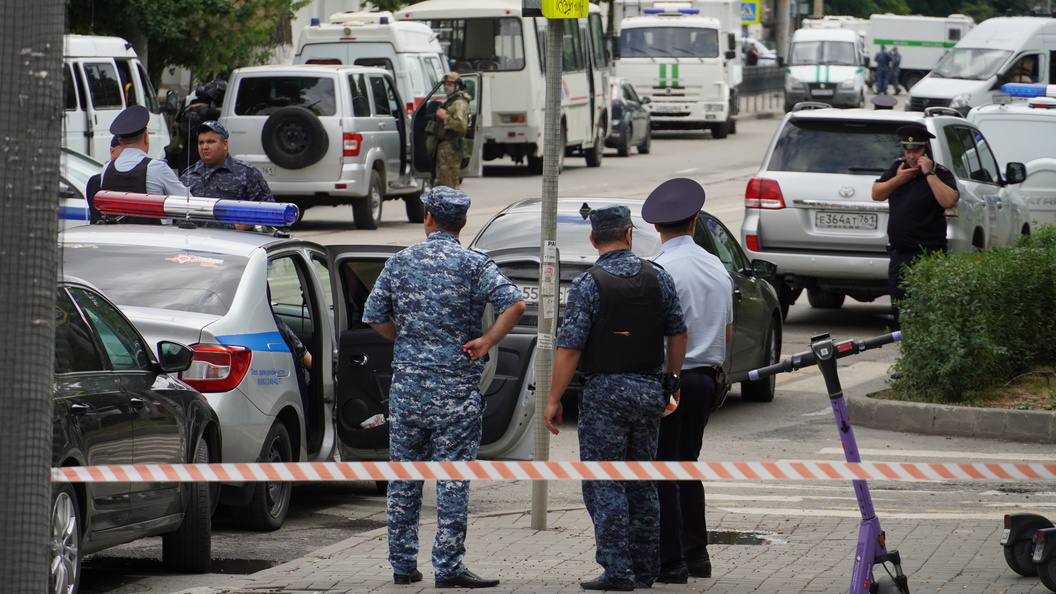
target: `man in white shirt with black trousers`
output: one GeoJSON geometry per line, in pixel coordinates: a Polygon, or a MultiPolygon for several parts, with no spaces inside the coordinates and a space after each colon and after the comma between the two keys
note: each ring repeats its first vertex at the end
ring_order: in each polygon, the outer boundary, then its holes
{"type": "MultiPolygon", "coordinates": [[[[656,460],[661,461],[697,461],[702,447],[703,431],[708,421],[716,393],[716,373],[725,361],[727,343],[732,339],[733,305],[732,298],[733,288],[732,279],[720,260],[693,241],[698,213],[705,202],[705,190],[695,181],[684,177],[665,181],[652,192],[643,205],[641,216],[661,233],[662,251],[654,260],[672,276],[682,306],[688,332],[688,343],[681,375],[681,399],[676,410],[661,421],[656,460]]],[[[660,552],[661,570],[657,582],[685,584],[689,577],[710,578],[712,573],[705,516],[705,501],[702,481],[658,481],[660,505],[660,552]]]]}

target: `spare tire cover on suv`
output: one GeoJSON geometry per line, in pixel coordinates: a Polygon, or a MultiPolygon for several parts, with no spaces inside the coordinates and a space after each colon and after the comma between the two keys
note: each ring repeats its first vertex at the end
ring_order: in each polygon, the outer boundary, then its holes
{"type": "Polygon", "coordinates": [[[287,169],[302,169],[320,161],[328,150],[328,136],[318,117],[309,109],[299,106],[282,107],[269,116],[262,129],[261,140],[264,152],[273,163],[287,169]]]}

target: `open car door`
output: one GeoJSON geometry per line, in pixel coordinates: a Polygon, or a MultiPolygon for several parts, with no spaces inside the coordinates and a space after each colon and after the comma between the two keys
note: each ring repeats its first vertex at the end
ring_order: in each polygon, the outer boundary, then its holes
{"type": "MultiPolygon", "coordinates": [[[[402,248],[398,246],[381,245],[377,246],[328,246],[331,282],[334,296],[334,319],[338,344],[334,417],[343,460],[384,460],[388,458],[388,401],[392,375],[393,345],[361,320],[364,305],[388,258],[402,248]]],[[[536,334],[510,334],[491,352],[483,379],[484,412],[481,447],[478,454],[481,459],[530,460],[532,455],[533,435],[531,429],[534,407],[531,396],[534,383],[534,359],[536,334]]],[[[482,322],[482,327],[491,323],[490,311],[482,322]]]]}
{"type": "MultiPolygon", "coordinates": [[[[426,124],[435,118],[436,109],[442,106],[447,97],[441,81],[430,92],[419,108],[415,110],[412,116],[412,164],[416,177],[430,180],[433,175],[434,163],[426,148],[426,124]]],[[[483,136],[480,132],[481,90],[481,73],[462,73],[462,80],[465,84],[465,90],[470,97],[470,119],[466,137],[474,144],[471,158],[461,170],[461,177],[482,177],[482,150],[483,136]]]]}

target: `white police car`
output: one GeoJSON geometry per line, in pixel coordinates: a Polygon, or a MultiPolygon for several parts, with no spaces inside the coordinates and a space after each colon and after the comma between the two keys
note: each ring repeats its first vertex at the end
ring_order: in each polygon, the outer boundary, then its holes
{"type": "MultiPolygon", "coordinates": [[[[153,344],[164,338],[192,346],[195,363],[180,377],[205,395],[222,422],[224,462],[280,461],[383,460],[388,456],[387,398],[391,375],[392,344],[361,322],[362,307],[387,258],[400,249],[396,246],[325,246],[293,238],[284,232],[265,233],[199,228],[195,221],[213,220],[285,227],[297,219],[296,205],[231,201],[203,198],[99,192],[94,203],[104,212],[174,219],[175,225],[90,225],[67,230],[59,236],[64,271],[90,281],[107,293],[153,344]],[[293,355],[275,320],[281,319],[313,354],[309,382],[302,395],[293,355]]],[[[480,458],[530,459],[532,450],[530,387],[535,335],[510,335],[496,348],[483,392],[486,405],[480,458]]],[[[226,483],[220,495],[241,525],[260,531],[280,528],[289,509],[290,482],[226,483]]]]}

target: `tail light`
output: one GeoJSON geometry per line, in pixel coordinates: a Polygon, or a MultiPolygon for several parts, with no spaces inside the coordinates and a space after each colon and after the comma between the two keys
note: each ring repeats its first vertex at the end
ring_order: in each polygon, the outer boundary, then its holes
{"type": "Polygon", "coordinates": [[[363,136],[358,133],[345,133],[343,136],[343,157],[355,157],[359,156],[363,136]]]}
{"type": "Polygon", "coordinates": [[[749,235],[745,237],[745,246],[747,250],[754,252],[760,252],[760,244],[759,239],[757,235],[749,235]]]}
{"type": "Polygon", "coordinates": [[[786,207],[779,185],[776,180],[757,178],[752,178],[748,183],[745,192],[745,208],[768,209],[782,209],[786,207]]]}
{"type": "Polygon", "coordinates": [[[227,392],[236,388],[248,372],[252,358],[252,350],[246,347],[210,344],[193,345],[194,356],[190,368],[180,374],[180,378],[198,391],[205,393],[227,392]]]}
{"type": "Polygon", "coordinates": [[[415,103],[413,102],[408,102],[406,105],[406,110],[408,115],[414,114],[413,113],[415,109],[415,103]]]}

